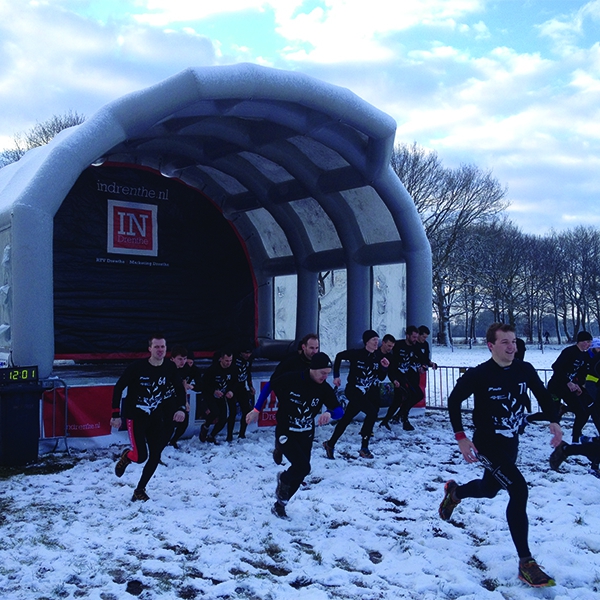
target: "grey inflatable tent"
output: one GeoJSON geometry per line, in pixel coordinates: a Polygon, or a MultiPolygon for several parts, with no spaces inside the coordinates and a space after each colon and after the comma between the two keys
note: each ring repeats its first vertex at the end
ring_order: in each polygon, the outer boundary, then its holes
{"type": "MultiPolygon", "coordinates": [[[[0,344],[15,365],[38,364],[43,377],[51,373],[55,356],[58,271],[69,273],[70,265],[57,264],[63,254],[57,250],[69,231],[63,227],[57,240],[58,214],[69,195],[73,196],[70,206],[79,207],[80,200],[73,193],[84,174],[108,168],[151,172],[155,181],[172,181],[201,195],[230,227],[247,259],[253,290],[249,293],[252,307],[241,316],[251,320],[250,333],[266,348],[273,339],[273,277],[296,273],[298,282],[296,334],[300,336],[317,328],[319,271],[342,268],[347,270],[347,341],[353,346],[371,323],[371,266],[405,263],[407,287],[406,311],[408,323],[431,324],[431,251],[414,204],[389,164],[395,136],[395,121],[348,90],[296,73],[245,64],[222,67],[191,68],[149,88],[125,96],[103,107],[83,124],[60,133],[49,145],[28,152],[21,160],[0,170],[0,243],[3,250],[1,267],[0,344]]],[[[158,197],[144,182],[119,186],[111,174],[95,187],[103,192],[95,200],[103,205],[103,232],[124,228],[124,218],[147,236],[155,204],[165,216],[177,208],[173,198],[158,197]],[[131,216],[122,206],[135,206],[141,201],[147,211],[131,216]],[[106,202],[122,202],[112,214],[106,202]]],[[[114,245],[114,238],[95,255],[98,262],[165,265],[159,251],[114,245]]],[[[109,276],[104,283],[74,296],[93,313],[111,305],[112,280],[109,276]]],[[[136,303],[123,301],[119,318],[126,320],[136,315],[136,303]]],[[[87,319],[84,311],[64,328],[74,330],[87,319]]],[[[180,223],[186,223],[186,208],[178,207],[180,223]]],[[[77,287],[83,276],[72,277],[68,287],[77,287]]],[[[210,258],[212,263],[228,252],[221,250],[210,258]]],[[[148,332],[147,324],[140,324],[140,337],[148,332]]],[[[110,330],[110,319],[102,324],[102,331],[110,330]]],[[[70,220],[85,221],[87,212],[70,220]]],[[[141,245],[153,242],[133,236],[141,245]]],[[[78,256],[78,247],[74,245],[71,256],[78,256]]],[[[214,304],[222,301],[215,292],[214,304]]]]}

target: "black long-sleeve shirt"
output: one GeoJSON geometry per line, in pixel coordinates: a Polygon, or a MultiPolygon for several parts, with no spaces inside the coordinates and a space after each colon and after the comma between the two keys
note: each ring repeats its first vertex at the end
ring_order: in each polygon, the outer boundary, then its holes
{"type": "Polygon", "coordinates": [[[361,349],[349,349],[338,353],[335,359],[333,369],[334,378],[339,378],[341,363],[344,359],[350,363],[349,371],[347,379],[347,384],[357,388],[365,393],[374,385],[379,381],[384,379],[388,370],[380,365],[381,357],[381,353],[377,350],[374,352],[368,352],[365,347],[361,349]]]}
{"type": "Polygon", "coordinates": [[[390,379],[397,379],[401,381],[405,379],[413,384],[418,383],[419,375],[419,370],[422,364],[421,358],[419,354],[419,348],[417,344],[409,345],[406,340],[399,340],[393,347],[392,352],[395,358],[393,365],[393,369],[390,373],[390,379]]]}
{"type": "Polygon", "coordinates": [[[303,351],[299,352],[295,352],[292,354],[285,357],[277,366],[270,379],[271,386],[275,380],[287,373],[300,372],[310,367],[310,359],[307,359],[303,351]]]}
{"type": "Polygon", "coordinates": [[[243,390],[249,390],[253,387],[252,376],[252,359],[246,361],[240,354],[235,358],[234,362],[237,372],[237,376],[238,382],[243,390]]]}
{"type": "Polygon", "coordinates": [[[431,363],[431,352],[429,343],[426,340],[422,342],[418,342],[415,346],[415,354],[418,359],[422,365],[428,367],[431,363]]]}
{"type": "Polygon", "coordinates": [[[234,364],[224,369],[218,361],[208,367],[203,376],[203,387],[207,398],[214,398],[215,391],[220,391],[224,395],[231,391],[234,395],[237,392],[238,382],[237,370],[234,364]]]}
{"type": "Polygon", "coordinates": [[[567,386],[567,383],[571,382],[581,386],[584,386],[587,373],[589,372],[589,367],[590,359],[588,353],[579,349],[575,344],[564,349],[560,354],[552,366],[553,374],[547,385],[552,392],[556,392],[567,386]]]}
{"type": "Polygon", "coordinates": [[[277,414],[277,426],[279,431],[305,432],[314,430],[314,420],[324,404],[329,411],[335,412],[335,417],[339,418],[343,413],[333,389],[326,381],[321,384],[316,383],[310,376],[309,370],[298,373],[288,373],[276,379],[273,383],[273,387],[279,402],[277,414]]]}
{"type": "Polygon", "coordinates": [[[273,388],[273,383],[282,376],[288,373],[300,372],[310,368],[310,359],[307,359],[303,352],[296,352],[287,356],[280,362],[271,376],[269,382],[260,391],[259,396],[255,404],[255,409],[261,411],[264,405],[273,388]]]}
{"type": "Polygon", "coordinates": [[[132,419],[138,414],[143,413],[149,415],[159,408],[173,415],[177,410],[186,411],[186,393],[182,383],[182,380],[174,363],[170,361],[165,361],[159,366],[151,365],[147,358],[130,363],[114,386],[112,404],[113,416],[119,416],[123,391],[127,388],[127,392],[123,405],[123,416],[128,419],[132,419]]]}
{"type": "Polygon", "coordinates": [[[468,370],[458,380],[448,399],[448,409],[454,433],[463,431],[461,403],[470,396],[474,394],[473,424],[477,431],[491,434],[496,433],[509,437],[517,436],[525,425],[526,408],[529,400],[527,391],[531,390],[537,399],[546,417],[551,422],[558,422],[557,408],[555,403],[531,364],[515,359],[510,366],[501,367],[491,357],[488,361],[468,370]]]}

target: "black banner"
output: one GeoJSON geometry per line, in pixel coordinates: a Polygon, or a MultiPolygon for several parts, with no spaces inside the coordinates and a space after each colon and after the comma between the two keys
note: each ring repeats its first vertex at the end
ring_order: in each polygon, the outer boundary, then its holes
{"type": "Polygon", "coordinates": [[[241,340],[254,340],[256,319],[255,286],[248,256],[232,226],[210,200],[196,190],[149,170],[127,166],[102,166],[84,171],[63,202],[54,220],[54,287],[55,353],[60,358],[113,358],[146,352],[148,334],[163,332],[169,346],[180,342],[195,351],[208,352],[241,340]]]}

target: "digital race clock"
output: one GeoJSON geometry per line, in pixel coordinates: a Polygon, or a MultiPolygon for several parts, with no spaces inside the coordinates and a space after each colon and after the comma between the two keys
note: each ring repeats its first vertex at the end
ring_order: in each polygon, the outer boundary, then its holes
{"type": "Polygon", "coordinates": [[[34,382],[38,381],[38,366],[28,366],[26,367],[20,367],[0,368],[0,385],[4,385],[13,383],[34,382]]]}

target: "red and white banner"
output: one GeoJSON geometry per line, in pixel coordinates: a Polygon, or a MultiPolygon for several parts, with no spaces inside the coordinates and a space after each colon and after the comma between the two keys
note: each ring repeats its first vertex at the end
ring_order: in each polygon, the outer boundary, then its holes
{"type": "MultiPolygon", "coordinates": [[[[258,424],[259,427],[275,426],[277,422],[276,418],[278,407],[278,401],[275,393],[271,391],[270,395],[267,399],[263,408],[259,415],[258,424]]],[[[260,383],[261,391],[267,383],[266,380],[260,383]]]]}
{"type": "MultiPolygon", "coordinates": [[[[68,437],[93,437],[111,434],[110,420],[112,413],[112,402],[113,386],[68,387],[68,397],[67,432],[68,437]]],[[[43,404],[42,411],[44,431],[42,437],[63,437],[65,430],[65,388],[58,388],[54,391],[45,391],[42,400],[43,404]]]]}
{"type": "Polygon", "coordinates": [[[108,200],[107,253],[150,256],[158,257],[158,232],[157,205],[137,203],[118,200],[108,200]]]}
{"type": "Polygon", "coordinates": [[[423,392],[424,395],[422,400],[415,405],[414,408],[425,408],[426,406],[426,392],[427,376],[427,372],[423,372],[421,373],[420,374],[420,387],[423,392]]]}

